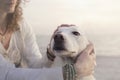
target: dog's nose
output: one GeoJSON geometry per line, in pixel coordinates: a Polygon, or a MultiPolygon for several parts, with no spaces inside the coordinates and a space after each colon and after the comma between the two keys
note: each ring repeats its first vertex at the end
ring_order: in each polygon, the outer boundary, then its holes
{"type": "Polygon", "coordinates": [[[56,41],[59,42],[64,41],[64,38],[62,34],[56,34],[54,37],[55,43],[56,41]]]}

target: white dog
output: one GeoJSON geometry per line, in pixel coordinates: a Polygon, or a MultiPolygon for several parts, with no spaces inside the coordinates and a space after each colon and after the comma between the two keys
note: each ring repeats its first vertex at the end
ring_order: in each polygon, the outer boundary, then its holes
{"type": "MultiPolygon", "coordinates": [[[[74,62],[74,59],[76,59],[77,55],[81,53],[82,50],[86,48],[86,47],[89,43],[89,42],[85,36],[84,36],[79,28],[80,27],[78,27],[74,25],[70,25],[64,24],[60,26],[59,26],[54,33],[51,39],[48,49],[53,53],[57,56],[56,57],[52,66],[53,67],[58,67],[63,66],[67,63],[68,63],[74,62]]],[[[94,75],[90,75],[85,77],[84,77],[81,79],[79,80],[95,80],[93,76],[94,75]]]]}

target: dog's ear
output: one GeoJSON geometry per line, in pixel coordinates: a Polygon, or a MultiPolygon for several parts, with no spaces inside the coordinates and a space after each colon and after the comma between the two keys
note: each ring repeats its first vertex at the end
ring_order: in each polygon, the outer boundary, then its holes
{"type": "Polygon", "coordinates": [[[54,53],[52,52],[50,48],[50,43],[47,47],[47,53],[46,51],[48,59],[52,61],[54,61],[55,57],[54,53]]]}
{"type": "Polygon", "coordinates": [[[47,52],[51,53],[50,52],[50,44],[48,44],[47,48],[47,52]]]}

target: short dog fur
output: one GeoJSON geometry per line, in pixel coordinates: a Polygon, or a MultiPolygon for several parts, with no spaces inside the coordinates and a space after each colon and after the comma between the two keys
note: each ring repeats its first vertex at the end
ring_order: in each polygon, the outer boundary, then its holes
{"type": "MultiPolygon", "coordinates": [[[[73,64],[76,58],[86,47],[89,43],[88,39],[84,36],[83,32],[80,30],[78,26],[74,25],[63,24],[59,26],[58,27],[53,34],[53,36],[51,38],[50,44],[48,46],[48,50],[49,50],[54,54],[55,54],[56,57],[52,66],[50,67],[60,67],[65,65],[65,64],[73,62],[73,64]]],[[[90,76],[86,76],[80,79],[81,80],[95,80],[94,76],[92,75],[88,75],[90,76]]]]}

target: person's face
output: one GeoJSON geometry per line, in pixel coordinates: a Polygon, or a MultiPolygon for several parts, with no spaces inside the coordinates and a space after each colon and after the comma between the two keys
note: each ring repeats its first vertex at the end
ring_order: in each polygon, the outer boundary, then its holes
{"type": "Polygon", "coordinates": [[[18,0],[0,0],[0,11],[8,13],[13,13],[15,9],[15,7],[17,3],[18,0]]]}

